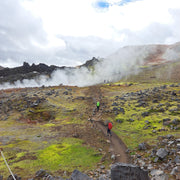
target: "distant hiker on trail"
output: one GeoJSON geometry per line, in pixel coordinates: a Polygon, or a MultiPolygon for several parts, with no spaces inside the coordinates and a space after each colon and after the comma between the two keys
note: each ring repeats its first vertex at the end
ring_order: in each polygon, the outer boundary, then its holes
{"type": "Polygon", "coordinates": [[[99,111],[100,103],[98,100],[97,105],[97,111],[99,111]]]}
{"type": "Polygon", "coordinates": [[[111,130],[112,128],[113,127],[111,122],[108,123],[107,133],[107,137],[108,135],[111,136],[112,136],[111,130]]]}

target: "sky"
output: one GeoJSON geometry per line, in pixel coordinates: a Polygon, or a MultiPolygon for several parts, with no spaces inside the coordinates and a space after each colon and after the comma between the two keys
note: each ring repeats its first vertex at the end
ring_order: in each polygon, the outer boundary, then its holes
{"type": "Polygon", "coordinates": [[[25,62],[38,64],[43,63],[50,65],[65,66],[76,66],[84,63],[94,57],[99,57],[104,58],[115,52],[119,49],[125,46],[153,44],[172,44],[180,41],[180,0],[0,0],[0,66],[9,67],[21,66],[25,62]]]}

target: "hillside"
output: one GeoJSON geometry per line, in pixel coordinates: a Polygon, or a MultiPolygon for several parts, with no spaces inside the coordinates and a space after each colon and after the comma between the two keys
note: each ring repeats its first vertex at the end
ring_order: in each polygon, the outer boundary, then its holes
{"type": "Polygon", "coordinates": [[[142,66],[138,73],[132,75],[126,76],[122,78],[122,81],[135,82],[139,82],[143,83],[144,82],[154,83],[162,82],[167,83],[165,82],[174,83],[179,83],[180,81],[180,61],[177,61],[173,62],[169,62],[161,64],[154,65],[149,67],[150,66],[142,66]]]}
{"type": "Polygon", "coordinates": [[[122,78],[118,79],[124,81],[124,80],[138,82],[156,82],[160,81],[167,82],[180,82],[180,73],[179,69],[180,65],[180,44],[178,41],[178,43],[171,45],[156,45],[134,46],[130,46],[119,49],[119,50],[107,58],[111,59],[111,63],[116,65],[116,72],[118,72],[118,76],[122,78]],[[124,74],[123,72],[121,66],[123,66],[124,70],[124,74]]]}

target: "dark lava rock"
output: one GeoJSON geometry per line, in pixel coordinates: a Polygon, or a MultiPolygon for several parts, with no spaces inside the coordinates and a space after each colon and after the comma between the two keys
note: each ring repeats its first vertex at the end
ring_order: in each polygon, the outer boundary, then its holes
{"type": "Polygon", "coordinates": [[[180,163],[180,159],[179,155],[177,155],[174,160],[175,163],[180,163]]]}
{"type": "Polygon", "coordinates": [[[111,180],[150,180],[149,176],[148,175],[148,171],[145,171],[140,168],[140,167],[130,164],[120,163],[116,163],[111,166],[111,180]]]}
{"type": "Polygon", "coordinates": [[[77,170],[74,170],[69,180],[94,180],[88,176],[89,175],[84,174],[77,170]]]}
{"type": "Polygon", "coordinates": [[[131,118],[126,121],[132,122],[136,121],[135,120],[131,118]]]}
{"type": "Polygon", "coordinates": [[[167,150],[163,148],[161,148],[157,151],[156,155],[162,159],[164,159],[168,154],[167,150]]]}
{"type": "Polygon", "coordinates": [[[144,116],[142,117],[149,116],[149,112],[144,112],[140,115],[144,116]]]}
{"type": "Polygon", "coordinates": [[[62,93],[65,95],[68,95],[68,91],[66,91],[62,93]]]}
{"type": "MultiPolygon", "coordinates": [[[[19,177],[15,174],[14,176],[16,180],[21,180],[21,177],[19,177]]],[[[6,179],[9,180],[14,180],[14,179],[12,175],[11,175],[6,179]]]]}
{"type": "Polygon", "coordinates": [[[172,123],[175,125],[178,125],[180,122],[178,119],[174,119],[173,121],[172,119],[172,123]]]}
{"type": "Polygon", "coordinates": [[[123,123],[123,120],[121,119],[117,119],[116,122],[119,123],[123,123]]]}
{"type": "Polygon", "coordinates": [[[163,119],[163,125],[169,125],[171,120],[170,118],[167,118],[163,119]]]}
{"type": "Polygon", "coordinates": [[[151,102],[156,103],[158,103],[158,101],[159,100],[155,99],[151,102]]]}
{"type": "Polygon", "coordinates": [[[113,102],[112,106],[117,106],[119,105],[115,102],[113,102]]]}
{"type": "Polygon", "coordinates": [[[122,108],[120,107],[119,111],[124,114],[125,112],[124,108],[122,108]]]}
{"type": "Polygon", "coordinates": [[[42,170],[37,171],[35,175],[35,179],[39,179],[44,177],[48,174],[47,173],[45,170],[41,169],[42,170]]]}
{"type": "Polygon", "coordinates": [[[147,148],[147,144],[143,142],[144,143],[140,143],[138,146],[138,149],[141,150],[146,150],[147,148]]]}

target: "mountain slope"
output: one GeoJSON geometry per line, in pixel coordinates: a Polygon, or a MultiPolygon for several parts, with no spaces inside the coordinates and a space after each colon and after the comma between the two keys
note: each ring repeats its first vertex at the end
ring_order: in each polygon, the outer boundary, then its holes
{"type": "Polygon", "coordinates": [[[4,69],[4,67],[0,66],[0,70],[4,69]]]}
{"type": "Polygon", "coordinates": [[[130,62],[130,60],[134,59],[135,62],[139,65],[155,65],[165,63],[172,61],[180,61],[180,42],[170,45],[152,45],[130,46],[124,47],[120,49],[116,52],[108,57],[110,59],[126,59],[127,62],[129,59],[129,64],[134,62],[130,62]]]}
{"type": "Polygon", "coordinates": [[[126,62],[126,66],[130,70],[126,72],[122,75],[123,77],[121,80],[145,82],[151,82],[158,81],[169,82],[167,81],[176,82],[180,82],[180,70],[179,72],[180,66],[180,43],[175,43],[177,44],[169,45],[155,45],[137,46],[133,46],[125,47],[121,49],[115,53],[108,57],[117,63],[118,60],[120,65],[121,63],[119,62],[125,62],[124,65],[126,62]],[[124,61],[123,61],[119,59],[124,59],[124,61]]]}

